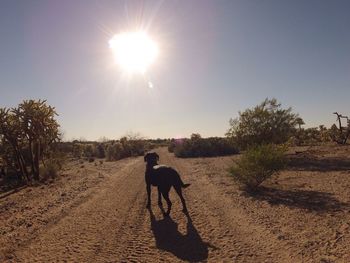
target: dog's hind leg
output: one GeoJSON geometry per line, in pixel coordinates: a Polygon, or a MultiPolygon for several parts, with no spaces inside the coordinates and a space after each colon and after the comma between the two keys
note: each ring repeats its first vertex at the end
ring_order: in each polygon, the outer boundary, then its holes
{"type": "Polygon", "coordinates": [[[162,191],[163,198],[166,200],[168,208],[166,213],[164,214],[167,216],[169,216],[171,209],[172,204],[169,198],[169,191],[162,191]]]}
{"type": "Polygon", "coordinates": [[[185,213],[187,213],[188,212],[185,200],[182,193],[182,189],[181,186],[177,185],[178,186],[174,186],[175,190],[179,196],[181,200],[183,208],[182,212],[183,211],[185,213]]]}
{"type": "Polygon", "coordinates": [[[158,188],[158,205],[161,206],[162,206],[161,193],[159,186],[158,188]]]}
{"type": "Polygon", "coordinates": [[[148,199],[147,203],[146,208],[150,209],[151,207],[151,186],[152,185],[148,184],[146,186],[147,195],[148,199]]]}

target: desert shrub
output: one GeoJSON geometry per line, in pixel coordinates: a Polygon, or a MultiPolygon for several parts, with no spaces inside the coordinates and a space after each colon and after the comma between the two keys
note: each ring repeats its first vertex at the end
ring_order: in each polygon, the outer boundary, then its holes
{"type": "Polygon", "coordinates": [[[40,172],[43,179],[45,180],[49,178],[56,178],[59,170],[60,170],[61,164],[56,160],[50,160],[46,161],[44,166],[41,167],[41,171],[40,172]]]}
{"type": "Polygon", "coordinates": [[[106,152],[106,159],[107,161],[111,161],[115,160],[116,150],[114,145],[113,144],[109,144],[107,147],[106,152]]]}
{"type": "Polygon", "coordinates": [[[139,156],[144,154],[145,150],[145,142],[143,139],[136,137],[127,138],[129,137],[122,137],[120,140],[120,142],[122,146],[121,154],[121,158],[123,158],[133,156],[139,156]]]}
{"type": "Polygon", "coordinates": [[[88,160],[89,163],[91,163],[95,161],[95,158],[91,157],[89,157],[88,160]]]}
{"type": "Polygon", "coordinates": [[[56,145],[57,150],[60,152],[64,153],[66,155],[71,154],[69,155],[73,155],[74,150],[73,146],[75,145],[71,142],[58,142],[56,145]]]}
{"type": "Polygon", "coordinates": [[[317,129],[319,128],[309,128],[305,129],[300,129],[296,131],[294,135],[289,138],[289,141],[294,143],[290,144],[298,146],[303,145],[313,145],[321,142],[321,134],[320,130],[317,129]]]}
{"type": "Polygon", "coordinates": [[[306,128],[306,129],[299,127],[299,129],[295,131],[294,135],[289,138],[288,143],[289,145],[294,146],[309,145],[313,145],[331,141],[331,132],[333,128],[329,129],[327,129],[324,125],[320,125],[319,127],[306,128]]]}
{"type": "Polygon", "coordinates": [[[230,173],[233,177],[236,182],[246,190],[251,191],[255,191],[259,185],[276,173],[284,167],[286,163],[285,155],[286,147],[284,146],[279,146],[272,144],[264,144],[250,147],[247,151],[243,153],[240,159],[236,161],[235,165],[230,168],[230,173]]]}
{"type": "Polygon", "coordinates": [[[320,138],[321,142],[327,142],[331,141],[330,130],[331,129],[327,129],[324,125],[320,125],[319,127],[320,133],[320,138]]]}
{"type": "Polygon", "coordinates": [[[248,109],[243,112],[239,112],[239,117],[235,119],[230,119],[230,128],[226,135],[233,140],[240,147],[244,149],[251,145],[273,143],[278,144],[285,143],[295,132],[297,125],[301,126],[303,122],[301,118],[299,118],[298,114],[292,113],[292,108],[283,109],[276,99],[265,99],[265,101],[251,109],[248,109]]]}
{"type": "Polygon", "coordinates": [[[129,156],[125,153],[124,146],[119,142],[115,142],[113,145],[114,149],[114,153],[113,160],[117,160],[128,157],[129,156]]]}
{"type": "Polygon", "coordinates": [[[81,158],[83,154],[84,146],[80,143],[76,141],[73,141],[72,149],[72,153],[73,157],[77,158],[81,158]]]}
{"type": "Polygon", "coordinates": [[[91,144],[86,144],[88,145],[84,145],[83,151],[84,157],[88,157],[86,158],[92,157],[94,156],[94,152],[93,145],[91,144]]]}
{"type": "Polygon", "coordinates": [[[329,133],[329,135],[332,141],[336,142],[336,143],[345,145],[346,144],[348,139],[350,136],[350,122],[348,118],[349,117],[343,116],[338,114],[339,127],[337,127],[334,123],[331,127],[329,133]],[[342,126],[341,122],[341,118],[346,118],[347,120],[347,126],[345,127],[342,126]]]}
{"type": "Polygon", "coordinates": [[[168,146],[168,151],[172,153],[174,152],[176,145],[177,144],[175,139],[171,139],[171,140],[168,146]]]}
{"type": "Polygon", "coordinates": [[[108,144],[106,148],[106,160],[108,161],[112,161],[133,156],[138,156],[143,155],[147,147],[145,140],[141,139],[130,139],[126,137],[122,137],[119,141],[115,142],[114,141],[109,143],[108,144]]]}
{"type": "Polygon", "coordinates": [[[171,143],[168,148],[170,152],[173,151],[177,157],[181,157],[185,158],[190,157],[208,157],[229,155],[238,153],[237,149],[232,142],[232,141],[226,138],[213,137],[207,138],[203,138],[198,134],[192,134],[190,139],[180,139],[171,141],[171,143]]]}
{"type": "Polygon", "coordinates": [[[123,145],[121,143],[117,142],[111,142],[111,143],[107,145],[106,152],[106,160],[109,161],[113,161],[118,160],[122,158],[129,157],[124,153],[123,149],[123,145]]]}
{"type": "Polygon", "coordinates": [[[168,139],[163,139],[157,138],[159,139],[151,139],[145,140],[145,146],[147,150],[151,150],[160,147],[168,147],[170,143],[170,140],[168,139]]]}
{"type": "Polygon", "coordinates": [[[152,149],[159,147],[165,147],[169,146],[169,139],[164,139],[159,138],[155,139],[149,139],[147,140],[148,144],[147,146],[149,150],[152,149]]]}
{"type": "Polygon", "coordinates": [[[95,148],[94,152],[94,156],[98,158],[105,158],[105,150],[103,144],[99,143],[101,144],[98,144],[95,148]]]}

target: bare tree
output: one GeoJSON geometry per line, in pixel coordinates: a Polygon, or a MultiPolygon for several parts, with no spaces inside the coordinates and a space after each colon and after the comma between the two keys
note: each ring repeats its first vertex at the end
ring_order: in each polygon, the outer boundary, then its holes
{"type": "Polygon", "coordinates": [[[339,112],[334,112],[333,115],[334,113],[337,117],[337,119],[339,126],[340,127],[336,127],[336,125],[333,125],[331,128],[331,139],[339,144],[346,144],[348,137],[349,139],[350,133],[350,122],[348,117],[338,113],[339,112]],[[348,126],[344,127],[342,125],[342,119],[346,119],[347,125],[348,126]]]}

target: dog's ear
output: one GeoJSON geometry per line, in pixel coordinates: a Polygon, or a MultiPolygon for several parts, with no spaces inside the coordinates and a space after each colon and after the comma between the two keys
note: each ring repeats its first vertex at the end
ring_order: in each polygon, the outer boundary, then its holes
{"type": "Polygon", "coordinates": [[[155,154],[157,159],[158,162],[159,160],[159,156],[156,152],[155,154]]]}
{"type": "Polygon", "coordinates": [[[144,162],[146,162],[148,157],[148,153],[144,155],[144,162]]]}

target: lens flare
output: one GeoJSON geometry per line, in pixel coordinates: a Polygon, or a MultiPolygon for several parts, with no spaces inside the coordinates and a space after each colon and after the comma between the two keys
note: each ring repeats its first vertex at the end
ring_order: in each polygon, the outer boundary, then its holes
{"type": "Polygon", "coordinates": [[[141,32],[126,32],[118,34],[114,36],[109,41],[109,46],[113,53],[116,63],[121,66],[121,68],[131,73],[145,73],[149,67],[155,60],[158,55],[158,46],[145,32],[139,31],[141,32]]]}

